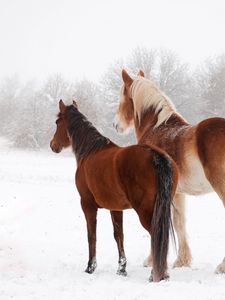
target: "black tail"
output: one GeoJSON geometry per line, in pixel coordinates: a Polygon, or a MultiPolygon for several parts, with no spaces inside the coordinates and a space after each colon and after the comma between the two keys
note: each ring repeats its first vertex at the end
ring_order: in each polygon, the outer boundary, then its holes
{"type": "Polygon", "coordinates": [[[171,232],[174,239],[174,233],[171,218],[172,191],[173,189],[173,176],[172,163],[169,157],[163,154],[158,153],[154,151],[153,158],[153,164],[157,174],[157,190],[156,199],[151,226],[151,243],[153,263],[153,281],[160,281],[165,277],[167,268],[167,257],[169,245],[169,232],[171,232]]]}

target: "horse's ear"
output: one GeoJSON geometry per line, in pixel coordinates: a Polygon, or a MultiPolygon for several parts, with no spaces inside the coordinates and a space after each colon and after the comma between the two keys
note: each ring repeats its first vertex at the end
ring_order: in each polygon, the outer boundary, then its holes
{"type": "Polygon", "coordinates": [[[64,103],[62,99],[59,101],[59,109],[61,113],[64,113],[66,109],[66,105],[64,103]]]}
{"type": "Polygon", "coordinates": [[[73,104],[77,109],[78,107],[78,106],[75,100],[73,100],[73,104]]]}
{"type": "Polygon", "coordinates": [[[126,71],[124,68],[122,71],[122,78],[124,82],[125,86],[130,87],[133,82],[133,80],[126,71]]]}
{"type": "Polygon", "coordinates": [[[144,71],[140,69],[138,73],[138,76],[145,77],[144,71]]]}

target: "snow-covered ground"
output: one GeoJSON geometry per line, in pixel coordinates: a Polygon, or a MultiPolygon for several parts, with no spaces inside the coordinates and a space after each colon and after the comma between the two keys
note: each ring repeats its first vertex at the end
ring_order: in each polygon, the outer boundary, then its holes
{"type": "Polygon", "coordinates": [[[125,246],[128,263],[127,270],[129,275],[125,278],[116,275],[117,265],[117,249],[113,237],[111,220],[109,212],[105,210],[100,210],[98,215],[97,268],[95,273],[91,275],[84,273],[88,257],[88,247],[86,235],[86,225],[79,201],[79,197],[74,184],[75,160],[71,152],[65,152],[57,155],[49,151],[44,153],[12,151],[2,147],[0,154],[0,300],[14,299],[21,300],[83,300],[119,299],[123,300],[160,299],[180,299],[185,300],[202,299],[206,300],[213,299],[225,299],[225,275],[216,275],[214,271],[217,265],[225,255],[225,213],[222,203],[214,193],[203,197],[189,197],[187,204],[187,227],[194,260],[191,268],[171,269],[175,256],[174,250],[171,245],[169,257],[169,266],[170,280],[166,282],[154,283],[147,282],[150,274],[149,269],[142,267],[143,260],[148,253],[149,245],[149,239],[147,234],[140,224],[136,215],[132,210],[126,211],[124,216],[125,246]]]}

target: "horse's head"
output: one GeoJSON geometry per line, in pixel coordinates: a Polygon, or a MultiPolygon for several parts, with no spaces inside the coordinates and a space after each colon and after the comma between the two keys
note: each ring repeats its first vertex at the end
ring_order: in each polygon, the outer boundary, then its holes
{"type": "MultiPolygon", "coordinates": [[[[67,132],[67,122],[65,116],[67,108],[67,107],[61,99],[59,102],[59,110],[58,117],[56,121],[56,125],[57,125],[55,134],[54,135],[50,143],[50,146],[53,152],[57,153],[61,152],[63,148],[66,148],[70,146],[71,144],[71,142],[67,132]]],[[[75,102],[76,101],[73,101],[73,105],[77,106],[75,102]]]]}
{"type": "MultiPolygon", "coordinates": [[[[123,84],[120,91],[120,97],[119,104],[113,125],[116,130],[121,133],[122,133],[127,129],[132,126],[133,126],[134,120],[134,105],[131,92],[132,86],[134,79],[131,78],[127,72],[126,72],[123,68],[122,73],[123,84]]],[[[144,77],[144,72],[140,70],[138,74],[138,76],[140,76],[144,77]]]]}

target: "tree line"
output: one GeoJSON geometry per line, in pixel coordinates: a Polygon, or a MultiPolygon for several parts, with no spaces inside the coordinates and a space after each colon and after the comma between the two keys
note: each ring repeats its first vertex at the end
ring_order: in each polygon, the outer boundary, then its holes
{"type": "Polygon", "coordinates": [[[135,142],[133,132],[124,137],[119,135],[113,130],[112,125],[119,99],[119,91],[122,83],[121,76],[121,68],[126,68],[131,74],[136,75],[141,68],[144,72],[146,77],[153,80],[159,87],[172,101],[178,110],[191,124],[208,117],[218,116],[223,117],[225,113],[225,54],[220,55],[207,59],[193,71],[188,64],[181,61],[175,53],[166,49],[156,49],[136,48],[125,60],[119,59],[111,64],[97,84],[86,79],[75,82],[66,81],[61,74],[53,74],[40,86],[33,81],[22,84],[17,75],[6,78],[0,83],[0,136],[7,138],[15,147],[38,149],[47,147],[55,129],[55,121],[58,108],[58,102],[62,97],[68,104],[75,98],[81,111],[97,127],[100,132],[121,145],[127,145],[135,142]]]}

